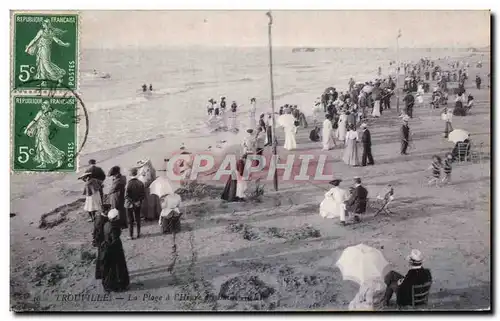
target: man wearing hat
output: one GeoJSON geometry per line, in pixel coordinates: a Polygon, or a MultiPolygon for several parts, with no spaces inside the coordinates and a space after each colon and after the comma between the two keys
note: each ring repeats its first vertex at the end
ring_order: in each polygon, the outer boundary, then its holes
{"type": "Polygon", "coordinates": [[[346,203],[348,210],[354,212],[354,220],[359,221],[360,219],[358,215],[366,212],[367,199],[368,193],[367,189],[361,185],[361,178],[355,176],[354,180],[355,186],[349,199],[346,203]]]}
{"type": "Polygon", "coordinates": [[[403,124],[401,128],[401,155],[408,155],[407,153],[407,149],[409,144],[410,130],[408,124],[409,117],[407,117],[406,114],[403,118],[403,124]]]}
{"type": "Polygon", "coordinates": [[[364,123],[359,127],[362,129],[362,135],[361,139],[363,147],[362,162],[362,166],[366,166],[367,164],[367,158],[368,160],[368,165],[374,165],[374,162],[371,150],[371,134],[369,130],[367,129],[367,125],[368,124],[364,123]]]}
{"type": "Polygon", "coordinates": [[[133,226],[135,221],[137,228],[137,238],[140,238],[141,216],[141,208],[142,202],[145,197],[145,187],[142,181],[140,181],[137,177],[138,172],[137,168],[132,168],[130,171],[130,178],[127,184],[125,195],[125,207],[127,215],[129,231],[129,238],[133,240],[133,226]]]}
{"type": "Polygon", "coordinates": [[[386,305],[389,305],[389,302],[394,292],[396,292],[397,306],[403,306],[412,305],[412,287],[415,285],[422,285],[428,282],[432,282],[432,278],[430,270],[422,267],[423,257],[422,253],[416,249],[412,249],[410,254],[407,258],[410,268],[405,277],[404,276],[395,271],[391,271],[385,276],[384,280],[387,286],[384,299],[386,305]]]}

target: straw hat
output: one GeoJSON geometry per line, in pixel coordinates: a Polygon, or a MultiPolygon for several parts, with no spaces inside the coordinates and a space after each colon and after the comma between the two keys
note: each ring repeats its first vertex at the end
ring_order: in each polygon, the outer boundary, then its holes
{"type": "Polygon", "coordinates": [[[366,123],[362,123],[360,126],[360,128],[367,128],[367,124],[366,123]]]}
{"type": "Polygon", "coordinates": [[[418,266],[422,264],[423,260],[423,256],[421,252],[417,249],[412,249],[410,255],[407,256],[407,260],[414,265],[418,266]]]}

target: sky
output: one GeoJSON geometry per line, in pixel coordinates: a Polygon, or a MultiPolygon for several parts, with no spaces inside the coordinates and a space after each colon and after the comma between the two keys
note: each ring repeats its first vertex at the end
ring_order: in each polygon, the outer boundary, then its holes
{"type": "MultiPolygon", "coordinates": [[[[273,11],[273,45],[298,47],[303,46],[330,47],[382,48],[395,46],[398,29],[401,29],[402,36],[399,40],[400,47],[482,47],[490,45],[490,11],[409,11],[324,11],[273,11]]],[[[266,46],[268,42],[268,19],[264,11],[238,11],[82,11],[81,48],[107,48],[189,46],[266,46]]]]}

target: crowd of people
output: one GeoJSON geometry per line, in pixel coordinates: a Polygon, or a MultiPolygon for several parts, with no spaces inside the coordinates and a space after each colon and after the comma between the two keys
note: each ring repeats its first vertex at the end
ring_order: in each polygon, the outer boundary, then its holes
{"type": "MultiPolygon", "coordinates": [[[[148,201],[149,187],[156,176],[152,167],[147,173],[149,179],[139,179],[138,167],[130,168],[128,180],[118,166],[114,166],[107,172],[112,184],[105,195],[102,188],[107,177],[103,169],[97,166],[95,160],[90,160],[88,169],[79,179],[84,180],[85,210],[89,216],[89,221],[94,223],[93,245],[98,248],[98,257],[96,261],[96,278],[101,280],[106,291],[118,291],[126,289],[129,284],[129,276],[120,236],[123,229],[128,229],[130,239],[141,238],[141,220],[158,219],[163,233],[180,231],[180,196],[170,193],[161,199],[160,215],[152,217],[144,213],[144,203],[148,201]]],[[[328,87],[314,103],[312,117],[314,126],[308,135],[311,141],[319,143],[323,152],[327,152],[338,147],[343,148],[341,159],[348,166],[374,166],[375,162],[372,152],[372,135],[368,124],[375,124],[391,107],[391,97],[395,96],[396,82],[392,77],[365,82],[357,82],[351,77],[344,92],[339,92],[333,87],[328,87]]],[[[276,114],[262,112],[257,119],[256,98],[250,98],[249,120],[245,136],[241,144],[241,153],[236,165],[236,175],[229,176],[220,199],[230,202],[245,201],[248,182],[243,176],[246,161],[249,155],[263,155],[264,149],[278,142],[273,136],[274,118],[278,128],[282,128],[284,133],[284,149],[292,151],[297,148],[296,135],[299,129],[308,127],[306,116],[297,105],[287,104],[281,106],[276,114]]],[[[408,125],[413,116],[414,106],[424,107],[424,94],[429,91],[426,82],[431,78],[439,85],[433,92],[429,106],[434,107],[437,96],[445,97],[450,88],[447,84],[455,75],[443,71],[430,60],[424,58],[416,64],[403,64],[404,69],[409,78],[404,87],[403,107],[399,116],[402,122],[400,129],[401,155],[407,155],[412,142],[412,134],[408,125]]],[[[361,178],[356,177],[348,191],[340,187],[342,179],[335,179],[329,182],[333,187],[325,193],[325,199],[320,203],[319,214],[325,218],[339,218],[341,225],[360,222],[367,211],[368,191],[362,184],[361,178]]],[[[431,280],[430,272],[424,269],[418,273],[413,270],[421,269],[421,253],[416,250],[411,253],[410,262],[412,266],[406,277],[392,270],[385,278],[386,288],[384,299],[387,304],[394,292],[398,293],[398,303],[405,301],[401,288],[423,280],[431,280]],[[408,275],[421,273],[410,282],[408,275]]],[[[445,123],[444,135],[445,139],[453,131],[452,116],[457,115],[454,110],[462,108],[471,109],[474,97],[469,93],[465,101],[465,82],[468,78],[467,68],[452,62],[451,68],[459,68],[457,74],[459,86],[456,92],[455,108],[448,107],[446,99],[438,101],[438,105],[445,105],[440,117],[445,123]]],[[[452,163],[463,157],[457,143],[452,152],[446,154],[443,161],[440,156],[434,154],[430,168],[432,175],[429,184],[438,186],[451,183],[452,163]]],[[[222,118],[226,114],[227,104],[225,97],[220,97],[219,104],[213,99],[208,100],[207,111],[208,116],[222,118]]],[[[384,206],[393,199],[394,189],[390,184],[379,198],[384,206]]],[[[238,108],[237,102],[233,101],[229,109],[234,118],[238,108]]],[[[476,79],[476,88],[480,89],[481,81],[478,75],[476,79]]],[[[470,147],[469,138],[463,142],[470,147]]]]}
{"type": "Polygon", "coordinates": [[[147,204],[155,199],[149,189],[156,180],[156,174],[149,162],[138,162],[138,166],[130,169],[128,178],[122,174],[119,166],[112,166],[107,175],[101,167],[97,166],[95,160],[91,159],[88,167],[84,174],[79,177],[84,183],[83,193],[85,197],[84,210],[89,214],[89,222],[94,223],[92,244],[98,249],[95,278],[101,280],[105,291],[121,291],[127,289],[129,282],[129,276],[122,244],[120,237],[122,230],[128,229],[130,240],[141,238],[141,221],[159,219],[159,223],[162,233],[166,234],[180,231],[180,218],[182,214],[179,209],[180,203],[180,196],[174,193],[168,193],[159,200],[160,208],[154,208],[156,204],[147,204]],[[103,192],[104,183],[107,176],[111,179],[110,187],[107,193],[103,192]],[[134,238],[134,229],[137,234],[134,238]]]}

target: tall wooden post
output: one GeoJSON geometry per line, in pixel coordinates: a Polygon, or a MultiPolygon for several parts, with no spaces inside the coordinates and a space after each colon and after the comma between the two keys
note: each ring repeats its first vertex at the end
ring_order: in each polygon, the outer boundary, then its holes
{"type": "MultiPolygon", "coordinates": [[[[277,159],[277,150],[276,127],[275,109],[274,94],[273,71],[272,46],[272,27],[273,19],[270,11],[265,14],[269,17],[268,29],[269,51],[269,62],[270,80],[271,98],[272,120],[273,124],[272,125],[272,143],[273,161],[276,166],[277,159]]],[[[274,187],[277,192],[278,190],[278,181],[277,168],[274,166],[275,170],[274,175],[274,187]]]]}
{"type": "Polygon", "coordinates": [[[399,48],[399,39],[401,36],[401,31],[399,28],[398,33],[396,40],[396,44],[397,62],[397,72],[396,77],[397,75],[396,82],[396,107],[398,114],[400,110],[400,103],[399,94],[400,90],[399,85],[399,80],[400,76],[399,73],[400,67],[399,48]]]}

